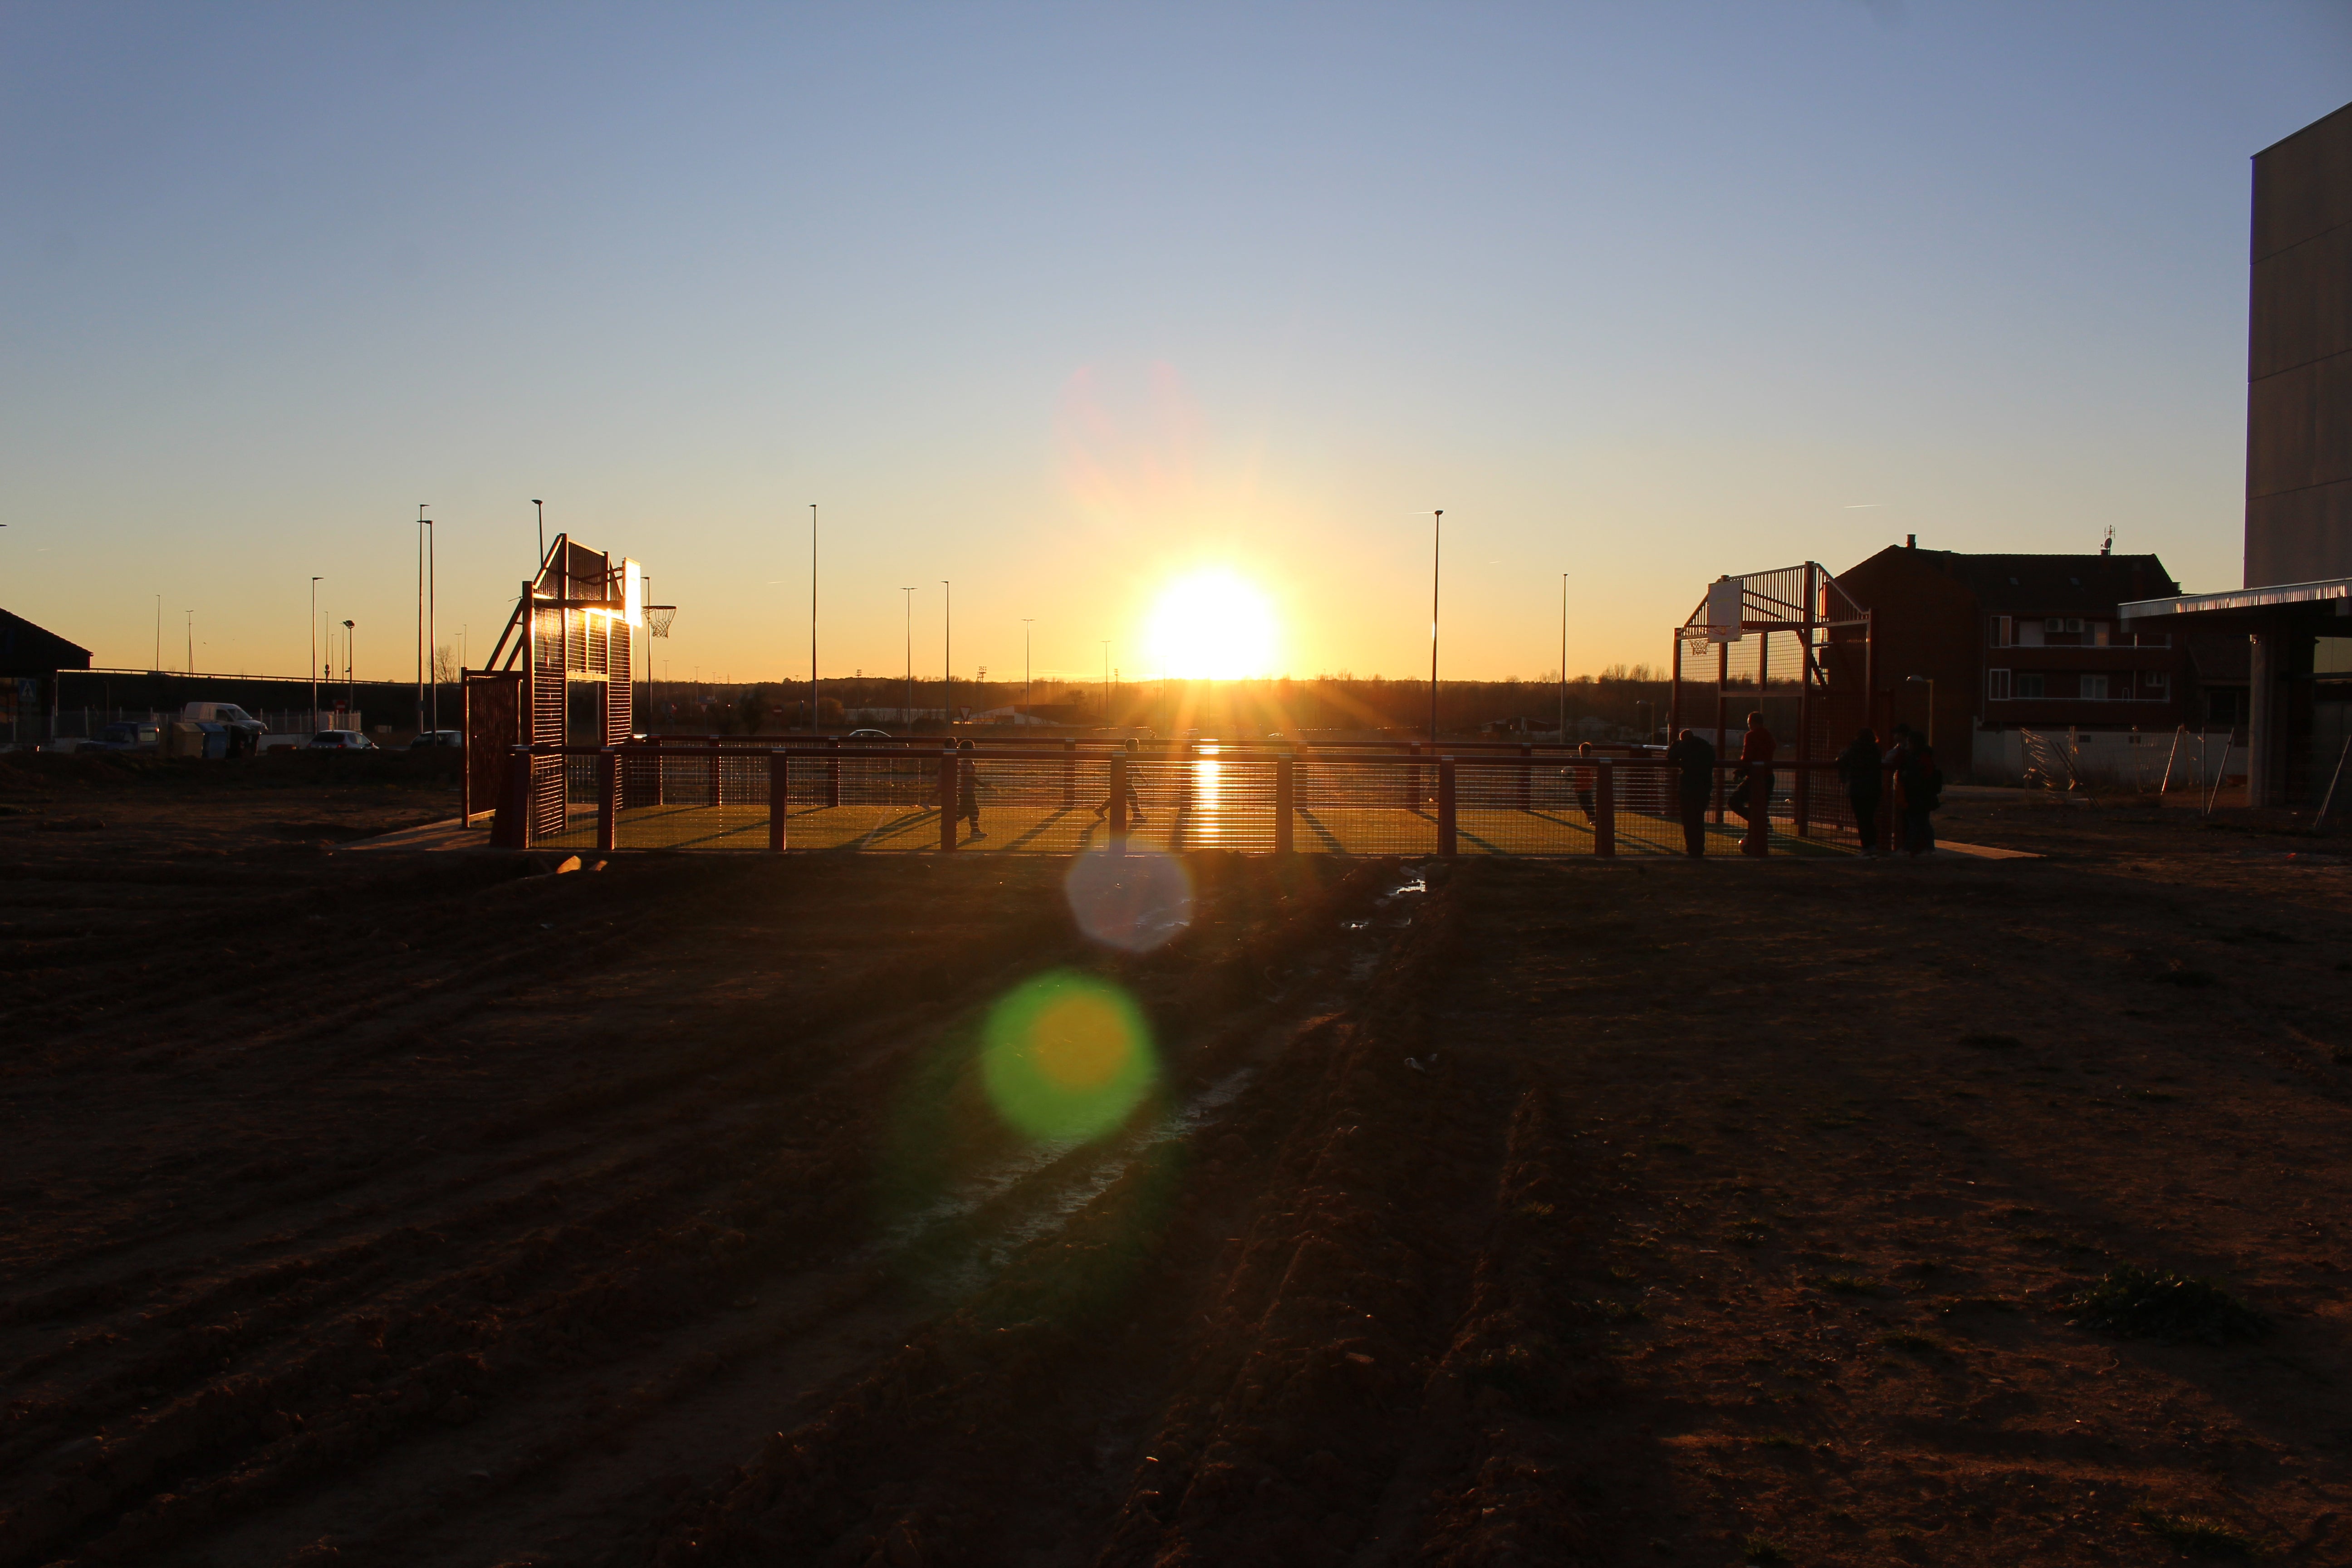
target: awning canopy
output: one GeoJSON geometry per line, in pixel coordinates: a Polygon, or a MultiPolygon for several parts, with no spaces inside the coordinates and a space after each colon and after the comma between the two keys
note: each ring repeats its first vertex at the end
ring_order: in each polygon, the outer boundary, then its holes
{"type": "Polygon", "coordinates": [[[2122,603],[2118,607],[2119,618],[2125,623],[2154,621],[2182,616],[2219,616],[2263,611],[2331,605],[2335,615],[2352,616],[2352,578],[2339,578],[2310,583],[2270,585],[2231,591],[2122,603]]]}

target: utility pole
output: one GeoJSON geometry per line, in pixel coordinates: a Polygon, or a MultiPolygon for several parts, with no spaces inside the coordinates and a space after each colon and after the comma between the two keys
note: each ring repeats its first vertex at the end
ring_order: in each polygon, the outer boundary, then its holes
{"type": "Polygon", "coordinates": [[[951,583],[948,580],[941,580],[945,595],[945,633],[944,654],[945,691],[943,702],[943,719],[951,738],[953,725],[951,640],[952,635],[951,583]]]}
{"type": "Polygon", "coordinates": [[[1562,602],[1560,651],[1559,676],[1559,735],[1563,746],[1567,741],[1566,714],[1568,678],[1566,671],[1566,661],[1568,629],[1568,596],[1569,573],[1562,573],[1562,602]]]}
{"type": "Polygon", "coordinates": [[[1031,667],[1031,630],[1034,617],[1024,617],[1024,715],[1034,718],[1034,700],[1031,667]]]}
{"type": "Polygon", "coordinates": [[[1442,556],[1442,528],[1443,508],[1434,512],[1433,544],[1433,602],[1431,629],[1431,646],[1430,742],[1434,746],[1438,736],[1438,690],[1439,568],[1442,556]]]}

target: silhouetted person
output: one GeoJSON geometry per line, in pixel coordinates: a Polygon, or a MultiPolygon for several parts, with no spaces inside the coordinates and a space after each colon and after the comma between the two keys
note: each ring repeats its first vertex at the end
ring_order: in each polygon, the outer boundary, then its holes
{"type": "Polygon", "coordinates": [[[1853,809],[1864,856],[1878,855],[1877,820],[1883,794],[1883,763],[1877,739],[1871,728],[1861,729],[1855,741],[1836,758],[1836,767],[1853,809]]]}
{"type": "Polygon", "coordinates": [[[1716,752],[1713,744],[1688,729],[1683,729],[1666,752],[1666,761],[1677,768],[1677,800],[1687,855],[1696,858],[1705,856],[1706,814],[1715,778],[1716,752]]]}
{"type": "Polygon", "coordinates": [[[1915,732],[1910,738],[1895,776],[1897,802],[1903,835],[1903,848],[1914,858],[1936,851],[1930,814],[1939,806],[1943,779],[1932,749],[1915,732]]]}
{"type": "MultiPolygon", "coordinates": [[[[1124,746],[1129,754],[1125,773],[1124,794],[1127,803],[1129,826],[1140,826],[1145,820],[1137,792],[1135,778],[1139,747],[1137,740],[1129,737],[1124,746]]],[[[1104,819],[1111,808],[1114,800],[1108,796],[1094,809],[1094,816],[1098,820],[1104,819]]]]}
{"type": "MultiPolygon", "coordinates": [[[[1774,737],[1765,724],[1760,711],[1748,713],[1738,760],[1741,776],[1728,805],[1748,820],[1752,827],[1761,826],[1769,828],[1769,814],[1773,778],[1771,765],[1776,747],[1774,737]]],[[[1743,842],[1743,852],[1750,852],[1743,842]]]]}
{"type": "Polygon", "coordinates": [[[1590,742],[1580,743],[1577,752],[1578,761],[1569,770],[1573,795],[1589,823],[1597,823],[1594,798],[1597,776],[1595,767],[1588,761],[1594,753],[1590,742]]]}
{"type": "Polygon", "coordinates": [[[970,837],[976,838],[987,837],[982,829],[978,796],[979,784],[973,743],[969,738],[959,742],[959,780],[957,815],[960,819],[969,818],[971,828],[970,837]]]}

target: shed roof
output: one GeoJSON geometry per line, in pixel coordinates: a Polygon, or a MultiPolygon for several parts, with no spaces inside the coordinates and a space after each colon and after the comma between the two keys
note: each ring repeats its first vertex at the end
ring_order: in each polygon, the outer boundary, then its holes
{"type": "Polygon", "coordinates": [[[0,674],[14,676],[46,674],[60,669],[86,669],[91,665],[91,652],[7,611],[0,610],[0,674]]]}

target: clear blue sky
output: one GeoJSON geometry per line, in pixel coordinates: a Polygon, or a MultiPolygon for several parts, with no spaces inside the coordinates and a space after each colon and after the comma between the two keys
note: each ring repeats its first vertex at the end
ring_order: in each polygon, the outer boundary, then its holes
{"type": "Polygon", "coordinates": [[[641,559],[679,614],[671,673],[805,678],[808,502],[824,508],[824,673],[902,668],[901,584],[918,584],[916,663],[939,668],[940,578],[955,580],[958,673],[1019,671],[1022,616],[1034,616],[1039,670],[1150,672],[1139,629],[1160,586],[1190,567],[1224,565],[1265,586],[1293,674],[1426,668],[1428,508],[1447,508],[1447,671],[1535,677],[1558,663],[1560,573],[1570,578],[1570,668],[1657,658],[1708,577],[1816,558],[1836,570],[1903,536],[1963,550],[2155,549],[2192,589],[2239,582],[2249,154],[2352,98],[2352,6],[1744,2],[1727,5],[6,5],[0,26],[0,603],[127,666],[149,664],[160,594],[166,664],[184,663],[184,611],[194,609],[199,668],[295,673],[306,663],[309,576],[324,573],[322,610],[359,621],[361,674],[406,679],[414,668],[412,524],[420,501],[440,521],[441,627],[478,660],[531,562],[533,496],[584,541],[641,559]]]}

